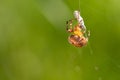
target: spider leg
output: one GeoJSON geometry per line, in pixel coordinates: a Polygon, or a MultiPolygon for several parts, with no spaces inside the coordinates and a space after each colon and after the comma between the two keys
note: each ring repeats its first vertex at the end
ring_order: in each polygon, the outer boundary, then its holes
{"type": "Polygon", "coordinates": [[[66,22],[66,30],[69,32],[73,32],[72,24],[74,19],[72,19],[66,22]]]}
{"type": "Polygon", "coordinates": [[[84,24],[83,26],[80,22],[78,25],[79,25],[79,29],[80,27],[84,35],[86,32],[86,28],[84,24]]]}
{"type": "Polygon", "coordinates": [[[88,30],[87,35],[89,38],[90,36],[90,30],[88,30]]]}

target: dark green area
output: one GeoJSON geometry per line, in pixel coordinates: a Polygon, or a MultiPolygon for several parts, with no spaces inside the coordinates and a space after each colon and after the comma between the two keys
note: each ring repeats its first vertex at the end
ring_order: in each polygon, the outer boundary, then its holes
{"type": "Polygon", "coordinates": [[[0,0],[0,80],[120,80],[120,4],[120,0],[80,0],[80,5],[78,0],[22,0],[0,0]],[[78,48],[73,46],[68,43],[67,39],[69,35],[66,31],[66,21],[73,18],[73,11],[79,9],[79,7],[87,29],[91,31],[91,35],[89,39],[89,44],[82,48],[78,48]]]}

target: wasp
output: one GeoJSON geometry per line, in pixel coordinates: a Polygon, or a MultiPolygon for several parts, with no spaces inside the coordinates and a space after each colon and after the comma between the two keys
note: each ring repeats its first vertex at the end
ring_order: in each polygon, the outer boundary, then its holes
{"type": "Polygon", "coordinates": [[[75,18],[68,21],[66,23],[67,26],[66,27],[67,32],[71,33],[70,34],[70,36],[68,38],[69,43],[77,47],[81,47],[85,46],[88,42],[88,37],[90,36],[90,32],[89,30],[87,35],[86,32],[86,28],[84,24],[83,18],[80,16],[80,12],[76,10],[75,12],[74,10],[74,16],[75,18]],[[73,24],[74,21],[78,22],[74,25],[73,24]]]}

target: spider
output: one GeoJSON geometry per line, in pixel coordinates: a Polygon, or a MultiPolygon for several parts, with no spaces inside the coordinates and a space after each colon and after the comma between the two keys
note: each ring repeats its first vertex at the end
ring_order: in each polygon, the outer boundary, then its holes
{"type": "Polygon", "coordinates": [[[68,21],[66,23],[67,26],[66,27],[67,32],[71,33],[71,34],[68,38],[69,43],[77,47],[82,47],[86,45],[88,41],[88,37],[90,36],[90,32],[88,30],[88,34],[86,36],[86,28],[84,24],[84,22],[81,16],[80,17],[80,12],[78,11],[74,11],[74,16],[75,18],[68,21]],[[76,23],[74,27],[73,25],[73,21],[77,21],[77,25],[76,23]]]}

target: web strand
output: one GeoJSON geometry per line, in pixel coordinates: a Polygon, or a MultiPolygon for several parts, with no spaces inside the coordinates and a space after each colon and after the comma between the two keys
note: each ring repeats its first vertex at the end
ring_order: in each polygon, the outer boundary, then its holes
{"type": "Polygon", "coordinates": [[[78,9],[80,12],[80,0],[78,0],[78,9]]]}

